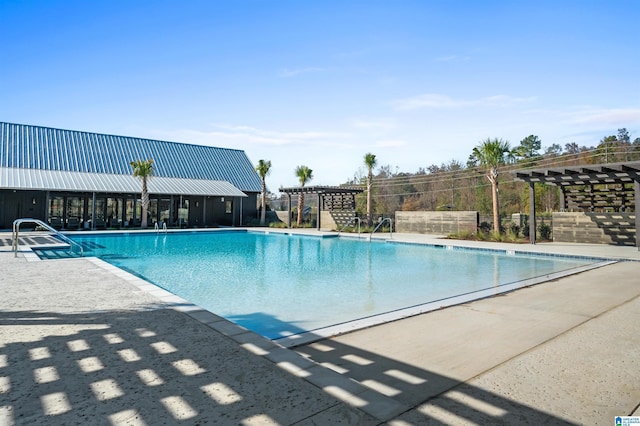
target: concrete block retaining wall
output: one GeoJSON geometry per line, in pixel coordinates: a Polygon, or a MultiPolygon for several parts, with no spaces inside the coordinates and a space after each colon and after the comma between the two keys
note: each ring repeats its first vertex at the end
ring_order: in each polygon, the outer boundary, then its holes
{"type": "Polygon", "coordinates": [[[466,231],[476,232],[479,222],[479,216],[477,211],[397,211],[395,214],[395,228],[396,232],[446,235],[466,231]]]}
{"type": "Polygon", "coordinates": [[[556,242],[569,242],[626,245],[635,246],[635,213],[596,213],[574,212],[557,212],[553,214],[553,240],[556,242]]]}
{"type": "Polygon", "coordinates": [[[275,211],[276,214],[279,220],[285,223],[288,223],[288,214],[291,214],[287,211],[275,211]]]}

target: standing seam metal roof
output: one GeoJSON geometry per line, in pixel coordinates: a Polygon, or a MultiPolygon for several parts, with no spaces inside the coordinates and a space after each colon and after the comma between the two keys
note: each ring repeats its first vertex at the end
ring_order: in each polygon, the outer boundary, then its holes
{"type": "Polygon", "coordinates": [[[261,181],[253,166],[244,151],[238,150],[130,137],[110,135],[0,122],[0,167],[124,175],[132,175],[131,161],[153,159],[154,163],[153,177],[227,181],[242,191],[253,192],[261,192],[261,181]]]}

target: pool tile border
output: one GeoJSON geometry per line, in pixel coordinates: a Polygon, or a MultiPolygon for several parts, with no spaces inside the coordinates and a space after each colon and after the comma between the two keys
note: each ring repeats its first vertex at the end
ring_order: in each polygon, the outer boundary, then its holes
{"type": "Polygon", "coordinates": [[[621,261],[622,259],[609,258],[594,256],[586,256],[566,254],[546,253],[535,252],[524,250],[515,250],[495,248],[485,248],[448,244],[440,244],[413,242],[389,240],[384,240],[385,243],[392,244],[418,246],[424,246],[439,249],[458,251],[469,251],[491,253],[512,256],[520,255],[524,256],[564,258],[599,262],[600,261],[621,261]]]}

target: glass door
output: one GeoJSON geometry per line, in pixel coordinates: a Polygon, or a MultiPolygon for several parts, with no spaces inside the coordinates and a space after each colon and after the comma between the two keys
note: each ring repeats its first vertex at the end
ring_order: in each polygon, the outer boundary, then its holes
{"type": "Polygon", "coordinates": [[[64,210],[64,197],[60,196],[51,196],[49,200],[48,212],[49,224],[53,227],[60,230],[63,226],[64,210]]]}
{"type": "Polygon", "coordinates": [[[78,197],[69,196],[67,199],[67,208],[66,227],[69,229],[77,229],[81,227],[84,215],[84,200],[82,197],[78,197]]]}

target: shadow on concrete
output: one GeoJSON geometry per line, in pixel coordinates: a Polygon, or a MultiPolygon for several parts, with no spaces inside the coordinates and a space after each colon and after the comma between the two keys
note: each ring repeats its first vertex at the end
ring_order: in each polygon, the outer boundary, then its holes
{"type": "Polygon", "coordinates": [[[271,362],[246,350],[236,343],[187,316],[171,309],[149,309],[149,310],[71,314],[29,311],[0,311],[0,424],[199,424],[206,423],[231,424],[323,424],[328,418],[344,424],[376,424],[375,420],[343,404],[293,375],[285,374],[271,362]]]}
{"type": "MultiPolygon", "coordinates": [[[[363,385],[364,389],[350,403],[382,421],[390,421],[394,425],[470,424],[493,425],[571,425],[576,424],[533,408],[524,404],[464,383],[459,380],[430,371],[387,357],[330,339],[318,337],[316,342],[302,345],[291,349],[311,361],[363,385]],[[383,399],[392,399],[396,404],[387,402],[383,399]],[[376,404],[381,404],[387,407],[371,407],[376,404]]],[[[247,324],[257,321],[279,322],[276,318],[262,312],[238,318],[247,324]]],[[[292,332],[302,333],[307,331],[287,323],[274,327],[292,332]]],[[[460,350],[465,351],[464,342],[460,343],[460,350]]],[[[313,383],[314,377],[305,377],[313,383]]]]}

